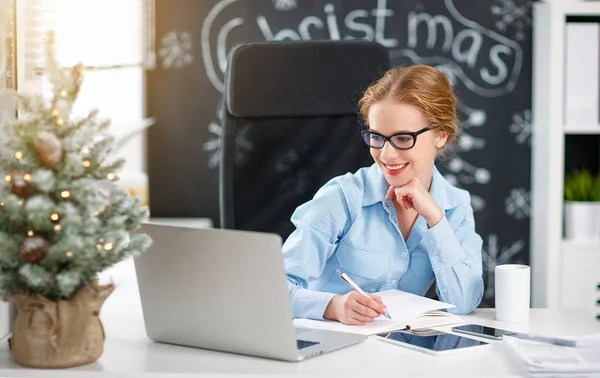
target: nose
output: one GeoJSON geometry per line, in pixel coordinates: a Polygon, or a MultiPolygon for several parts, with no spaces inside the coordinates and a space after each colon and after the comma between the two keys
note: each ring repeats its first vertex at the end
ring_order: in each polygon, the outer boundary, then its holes
{"type": "Polygon", "coordinates": [[[392,146],[389,141],[386,141],[386,142],[381,150],[380,157],[381,160],[388,162],[393,162],[393,159],[397,157],[399,151],[392,146]]]}

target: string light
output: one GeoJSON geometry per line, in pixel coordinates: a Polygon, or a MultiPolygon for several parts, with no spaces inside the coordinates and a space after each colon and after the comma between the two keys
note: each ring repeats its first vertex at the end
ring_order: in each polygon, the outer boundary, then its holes
{"type": "Polygon", "coordinates": [[[79,72],[81,76],[85,76],[86,72],[85,69],[81,68],[79,71],[79,72]]]}
{"type": "Polygon", "coordinates": [[[4,206],[4,202],[0,202],[0,206],[4,206]]]}
{"type": "Polygon", "coordinates": [[[26,181],[27,182],[31,180],[31,174],[27,173],[23,176],[24,181],[26,181]]]}
{"type": "Polygon", "coordinates": [[[30,237],[34,235],[34,232],[31,230],[30,229],[27,233],[28,236],[30,237]]]}
{"type": "Polygon", "coordinates": [[[7,182],[11,182],[12,178],[10,175],[6,175],[5,177],[5,181],[7,182]]]}
{"type": "Polygon", "coordinates": [[[23,157],[23,153],[21,151],[17,151],[15,154],[15,158],[19,160],[23,157]]]}
{"type": "Polygon", "coordinates": [[[65,253],[66,257],[71,258],[73,255],[71,251],[68,251],[65,253]]]}
{"type": "Polygon", "coordinates": [[[63,119],[61,118],[57,118],[56,123],[58,126],[62,126],[64,123],[63,119]]]}
{"type": "Polygon", "coordinates": [[[108,180],[114,180],[116,176],[115,175],[114,173],[108,173],[106,177],[107,177],[108,180]]]}
{"type": "Polygon", "coordinates": [[[58,116],[59,114],[59,110],[57,109],[53,109],[52,111],[52,115],[54,116],[58,116]]]}
{"type": "Polygon", "coordinates": [[[67,94],[66,90],[61,90],[60,92],[60,96],[62,97],[66,97],[67,95],[67,94]]]}
{"type": "Polygon", "coordinates": [[[109,243],[105,245],[104,249],[107,250],[112,250],[113,246],[113,243],[109,243]]]}
{"type": "Polygon", "coordinates": [[[56,213],[52,213],[50,216],[51,220],[53,221],[57,221],[59,219],[59,215],[56,213]]]}
{"type": "Polygon", "coordinates": [[[62,227],[58,224],[54,226],[54,230],[56,231],[60,231],[62,227]]]}
{"type": "Polygon", "coordinates": [[[90,152],[88,148],[83,148],[81,151],[81,153],[86,155],[90,153],[88,152],[90,152]]]}
{"type": "Polygon", "coordinates": [[[99,249],[103,248],[102,247],[102,245],[101,244],[97,244],[96,248],[99,249]]]}
{"type": "Polygon", "coordinates": [[[19,200],[18,203],[19,206],[22,206],[24,202],[22,201],[24,200],[19,200]]]}
{"type": "Polygon", "coordinates": [[[64,192],[63,190],[60,194],[62,198],[69,198],[70,196],[70,192],[66,190],[64,192]]]}
{"type": "Polygon", "coordinates": [[[84,160],[83,162],[83,166],[87,168],[89,168],[91,166],[91,162],[88,160],[84,160]]]}

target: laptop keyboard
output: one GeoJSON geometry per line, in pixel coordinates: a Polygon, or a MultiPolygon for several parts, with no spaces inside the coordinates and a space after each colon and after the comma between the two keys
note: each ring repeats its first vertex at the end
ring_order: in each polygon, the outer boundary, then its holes
{"type": "Polygon", "coordinates": [[[306,340],[301,340],[297,339],[297,345],[298,349],[301,349],[312,346],[313,345],[319,344],[319,342],[308,341],[306,340]]]}

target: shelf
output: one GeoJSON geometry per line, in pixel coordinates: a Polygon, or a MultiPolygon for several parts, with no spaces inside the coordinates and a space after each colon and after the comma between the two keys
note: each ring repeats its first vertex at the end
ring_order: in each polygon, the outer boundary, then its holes
{"type": "Polygon", "coordinates": [[[567,240],[563,239],[562,243],[562,247],[563,251],[575,252],[584,251],[597,251],[600,255],[600,240],[579,241],[571,240],[567,240]]]}
{"type": "Polygon", "coordinates": [[[600,4],[599,2],[587,0],[588,1],[557,1],[551,5],[557,5],[557,7],[564,16],[595,16],[600,15],[600,4]]]}
{"type": "Polygon", "coordinates": [[[563,126],[564,133],[568,135],[587,134],[596,135],[600,135],[600,124],[590,124],[588,125],[580,125],[576,126],[566,125],[563,126]]]}

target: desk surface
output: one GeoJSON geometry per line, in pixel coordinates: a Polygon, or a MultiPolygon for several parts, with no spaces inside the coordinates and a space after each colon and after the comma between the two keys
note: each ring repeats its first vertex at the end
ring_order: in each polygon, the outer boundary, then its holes
{"type": "MultiPolygon", "coordinates": [[[[247,374],[310,375],[363,375],[382,374],[414,376],[437,376],[444,375],[478,377],[487,376],[522,376],[522,367],[515,363],[499,343],[471,352],[445,356],[434,356],[379,341],[371,338],[362,343],[298,363],[284,362],[198,349],[155,343],[146,338],[141,308],[138,304],[124,305],[115,301],[118,305],[118,311],[114,308],[101,314],[107,335],[104,353],[97,362],[84,366],[65,370],[34,370],[21,368],[12,361],[5,341],[0,347],[0,376],[55,377],[84,376],[88,377],[105,376],[125,376],[129,377],[154,376],[171,376],[175,373],[190,375],[215,375],[219,374],[242,375],[247,374]]],[[[530,322],[514,324],[496,322],[492,309],[478,309],[474,314],[464,317],[465,322],[473,322],[512,330],[558,336],[575,336],[600,332],[600,325],[586,310],[564,310],[532,309],[530,322]]],[[[450,327],[440,327],[446,330],[450,327]]]]}

